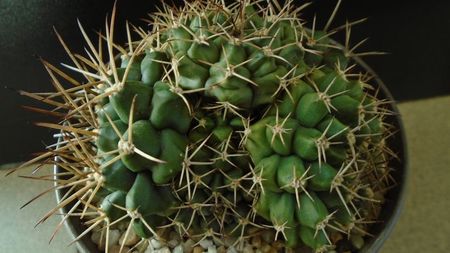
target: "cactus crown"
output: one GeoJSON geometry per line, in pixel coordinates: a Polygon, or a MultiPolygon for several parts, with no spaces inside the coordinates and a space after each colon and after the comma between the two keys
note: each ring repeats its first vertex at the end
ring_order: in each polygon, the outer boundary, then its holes
{"type": "Polygon", "coordinates": [[[79,25],[89,48],[87,56],[72,54],[59,36],[74,65],[63,65],[85,77],[82,83],[45,61],[45,66],[57,91],[50,94],[24,94],[55,106],[51,114],[62,117],[60,124],[38,123],[62,131],[58,145],[49,147],[50,151],[29,162],[55,163],[65,171],[58,185],[69,189],[62,202],[41,220],[46,219],[58,209],[73,201],[77,204],[65,216],[81,215],[89,219],[87,232],[98,226],[109,228],[122,221],[129,221],[129,228],[142,238],[153,236],[164,239],[168,231],[177,231],[182,236],[198,240],[209,237],[219,241],[231,240],[237,248],[256,234],[273,230],[274,240],[290,250],[305,246],[315,252],[358,249],[368,232],[368,225],[377,219],[385,191],[390,184],[388,162],[394,155],[385,142],[392,132],[384,117],[391,112],[384,106],[390,101],[378,100],[376,89],[369,84],[370,78],[367,73],[354,71],[353,57],[358,56],[348,44],[341,46],[331,41],[330,36],[343,29],[349,34],[352,23],[329,30],[335,11],[323,31],[316,29],[314,21],[310,30],[298,15],[308,5],[295,6],[292,0],[281,6],[276,0],[258,1],[237,1],[227,4],[219,0],[210,1],[196,0],[178,8],[163,4],[159,11],[151,16],[152,32],[139,27],[132,27],[136,35],[132,36],[127,23],[128,43],[124,47],[113,43],[115,7],[97,48],[79,25]]]}

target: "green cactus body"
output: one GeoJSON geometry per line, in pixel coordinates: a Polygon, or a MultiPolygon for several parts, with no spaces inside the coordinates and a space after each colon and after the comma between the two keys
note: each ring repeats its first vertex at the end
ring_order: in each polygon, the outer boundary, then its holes
{"type": "Polygon", "coordinates": [[[331,31],[305,28],[291,2],[282,10],[271,0],[266,5],[243,0],[226,7],[220,0],[208,1],[196,0],[180,9],[162,8],[170,13],[154,15],[153,31],[148,34],[138,29],[141,38],[123,48],[108,41],[111,52],[109,63],[92,62],[89,66],[98,66],[98,70],[87,75],[89,88],[80,88],[69,103],[82,103],[70,111],[65,124],[75,131],[70,136],[78,139],[65,146],[78,161],[91,160],[75,171],[86,171],[110,194],[101,198],[100,209],[111,222],[127,214],[138,237],[164,236],[160,228],[178,232],[184,238],[200,238],[212,231],[217,235],[242,240],[252,239],[249,227],[273,233],[287,248],[307,247],[316,252],[325,252],[340,244],[361,246],[362,238],[353,236],[349,218],[357,215],[364,221],[374,220],[382,199],[377,199],[388,187],[386,170],[390,156],[384,139],[389,136],[382,103],[371,91],[367,80],[350,72],[346,67],[353,62],[347,51],[330,40],[331,31]],[[374,189],[378,192],[367,198],[360,193],[374,189]],[[84,151],[92,154],[81,156],[84,151]]]}

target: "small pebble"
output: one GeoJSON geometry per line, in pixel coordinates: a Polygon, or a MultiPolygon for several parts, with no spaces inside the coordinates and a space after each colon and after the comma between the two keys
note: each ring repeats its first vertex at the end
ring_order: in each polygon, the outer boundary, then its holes
{"type": "Polygon", "coordinates": [[[226,237],[224,240],[224,243],[226,247],[232,247],[232,246],[235,242],[235,240],[234,239],[230,237],[226,237]]]}
{"type": "Polygon", "coordinates": [[[184,253],[183,248],[183,246],[181,245],[179,245],[175,247],[172,251],[172,253],[184,253]]]}
{"type": "Polygon", "coordinates": [[[207,249],[214,244],[213,243],[211,240],[209,240],[203,239],[205,240],[201,240],[199,243],[199,244],[203,249],[207,249]]]}
{"type": "Polygon", "coordinates": [[[173,231],[171,232],[170,232],[169,236],[170,240],[178,240],[179,242],[180,238],[180,235],[177,233],[173,231]]]}
{"type": "Polygon", "coordinates": [[[243,251],[243,253],[254,253],[254,251],[252,245],[247,244],[244,248],[243,251]]]}
{"type": "Polygon", "coordinates": [[[251,241],[251,243],[254,247],[258,248],[261,247],[261,237],[259,236],[254,236],[251,241]]]}
{"type": "Polygon", "coordinates": [[[216,246],[212,245],[211,244],[208,248],[207,253],[217,253],[217,251],[216,246]]]}
{"type": "Polygon", "coordinates": [[[156,251],[152,248],[154,247],[150,244],[149,244],[144,253],[153,253],[156,251]]]}
{"type": "Polygon", "coordinates": [[[157,253],[171,253],[170,249],[168,247],[164,247],[158,250],[157,249],[157,253]]]}
{"type": "Polygon", "coordinates": [[[139,243],[136,248],[139,253],[144,253],[148,247],[149,245],[149,244],[148,240],[144,240],[144,241],[139,243]]]}
{"type": "Polygon", "coordinates": [[[227,249],[227,253],[237,253],[237,252],[234,246],[232,246],[227,249]]]}
{"type": "Polygon", "coordinates": [[[123,233],[119,240],[119,243],[120,245],[123,244],[126,246],[130,246],[134,245],[139,241],[139,237],[135,234],[133,230],[131,229],[128,234],[127,237],[128,238],[125,238],[126,232],[123,233]]]}
{"type": "MultiPolygon", "coordinates": [[[[120,235],[120,231],[118,230],[110,230],[109,235],[108,247],[112,247],[113,245],[117,245],[119,240],[120,235]]],[[[105,234],[106,236],[106,233],[105,234]]]]}
{"type": "MultiPolygon", "coordinates": [[[[91,240],[97,245],[99,249],[104,249],[105,247],[105,241],[106,233],[105,231],[102,236],[102,233],[99,231],[95,231],[97,232],[93,232],[91,236],[91,240]],[[103,235],[103,239],[102,237],[103,235]]],[[[118,244],[120,234],[119,230],[110,230],[108,243],[109,243],[108,247],[114,246],[112,245],[118,244]]]]}
{"type": "Polygon", "coordinates": [[[188,239],[188,240],[184,242],[183,247],[184,252],[189,253],[193,251],[193,246],[195,243],[192,239],[188,239]]]}
{"type": "Polygon", "coordinates": [[[282,242],[281,241],[277,241],[273,243],[272,246],[273,248],[278,249],[282,249],[284,246],[282,242]]]}
{"type": "Polygon", "coordinates": [[[126,231],[129,225],[129,223],[127,222],[120,222],[117,224],[117,228],[122,231],[126,231]]]}
{"type": "Polygon", "coordinates": [[[271,249],[272,247],[270,245],[266,245],[261,248],[261,249],[263,253],[268,253],[271,249]]]}
{"type": "Polygon", "coordinates": [[[101,245],[100,239],[101,241],[101,232],[99,231],[95,231],[97,232],[93,232],[91,235],[91,239],[96,245],[101,246],[100,243],[101,245]]]}
{"type": "Polygon", "coordinates": [[[213,237],[213,241],[216,246],[223,245],[224,244],[223,240],[222,240],[217,237],[213,237]]]}
{"type": "Polygon", "coordinates": [[[123,247],[121,251],[120,248],[121,250],[121,246],[119,245],[113,245],[113,246],[109,248],[109,253],[125,253],[129,251],[131,249],[127,247],[123,247]]]}
{"type": "Polygon", "coordinates": [[[153,238],[152,238],[150,242],[153,248],[156,249],[160,249],[162,246],[161,242],[153,238]]]}
{"type": "Polygon", "coordinates": [[[179,246],[179,241],[177,239],[173,239],[169,241],[167,242],[169,243],[167,243],[170,248],[175,248],[178,244],[179,246]]]}
{"type": "Polygon", "coordinates": [[[217,250],[218,253],[226,253],[226,249],[225,246],[221,245],[223,246],[220,246],[217,250]]]}
{"type": "Polygon", "coordinates": [[[193,253],[203,253],[203,249],[204,250],[201,246],[197,246],[193,249],[193,253]]]}

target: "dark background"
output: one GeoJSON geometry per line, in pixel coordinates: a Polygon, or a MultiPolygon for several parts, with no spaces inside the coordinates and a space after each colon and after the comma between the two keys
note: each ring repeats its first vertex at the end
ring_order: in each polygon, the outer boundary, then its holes
{"type": "MultiPolygon", "coordinates": [[[[33,122],[43,120],[42,116],[23,110],[20,105],[34,105],[33,101],[17,94],[17,90],[40,92],[52,90],[48,75],[37,58],[41,57],[56,65],[60,62],[70,62],[53,32],[54,25],[74,52],[82,52],[85,45],[77,27],[76,19],[79,18],[87,30],[94,36],[94,30],[104,29],[105,16],[110,13],[114,0],[93,1],[89,0],[0,0],[0,164],[28,159],[31,153],[43,150],[44,144],[52,143],[51,132],[34,126],[33,122]]],[[[370,18],[363,24],[359,25],[352,30],[353,44],[369,36],[370,40],[360,49],[390,52],[388,55],[364,58],[385,82],[397,101],[402,101],[450,94],[450,1],[443,1],[344,0],[334,24],[339,25],[344,24],[347,19],[351,21],[365,17],[370,18]]],[[[138,25],[145,25],[140,19],[154,9],[154,0],[136,0],[132,1],[118,0],[118,17],[116,41],[124,41],[124,24],[125,18],[138,25]]],[[[304,17],[310,19],[316,12],[319,24],[324,25],[336,2],[329,0],[315,0],[313,5],[305,12],[304,17]]]]}

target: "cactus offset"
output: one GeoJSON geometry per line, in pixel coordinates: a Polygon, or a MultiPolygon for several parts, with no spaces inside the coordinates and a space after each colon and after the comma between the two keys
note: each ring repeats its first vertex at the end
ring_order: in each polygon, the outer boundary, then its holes
{"type": "Polygon", "coordinates": [[[101,225],[108,231],[116,223],[125,220],[138,236],[164,238],[168,231],[178,231],[182,237],[197,240],[212,236],[218,241],[232,241],[238,249],[260,231],[271,231],[285,248],[307,247],[317,253],[332,250],[357,250],[365,236],[369,236],[369,224],[376,220],[383,201],[383,195],[391,182],[388,162],[394,155],[385,142],[393,130],[383,119],[392,113],[384,106],[390,102],[378,99],[366,73],[353,73],[352,57],[358,56],[347,42],[343,47],[330,40],[330,35],[344,28],[349,35],[352,23],[334,30],[328,30],[335,11],[324,30],[306,28],[298,13],[307,5],[295,6],[290,0],[282,7],[276,0],[258,1],[237,1],[227,5],[218,0],[210,1],[195,0],[178,9],[164,4],[158,13],[152,15],[152,31],[148,32],[138,27],[133,27],[139,39],[133,40],[127,23],[128,44],[124,47],[113,43],[115,10],[97,49],[80,26],[90,50],[86,57],[72,54],[61,39],[75,66],[63,65],[85,77],[85,82],[78,81],[48,63],[44,63],[58,92],[50,94],[25,94],[54,106],[65,115],[60,124],[39,123],[62,132],[59,145],[31,162],[53,163],[49,158],[58,157],[55,163],[71,175],[58,183],[69,190],[69,195],[42,220],[70,202],[77,204],[65,217],[80,215],[88,220],[86,233],[101,225]],[[71,84],[65,89],[60,80],[71,84]]]}

